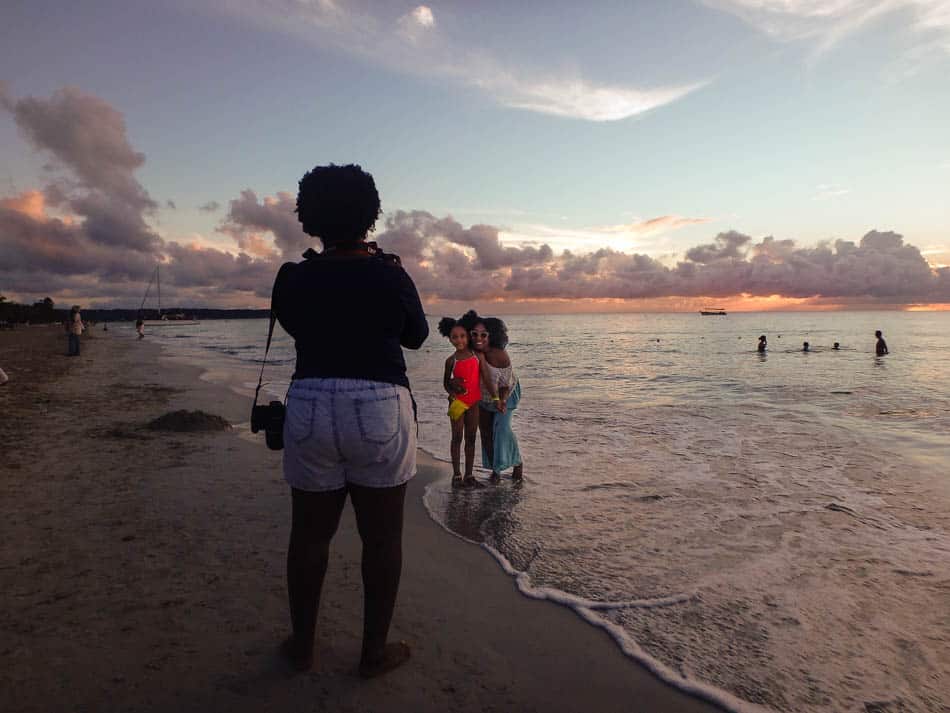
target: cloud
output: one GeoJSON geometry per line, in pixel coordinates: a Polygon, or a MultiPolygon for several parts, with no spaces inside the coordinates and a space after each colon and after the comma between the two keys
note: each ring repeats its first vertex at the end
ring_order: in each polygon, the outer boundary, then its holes
{"type": "Polygon", "coordinates": [[[199,211],[206,212],[215,212],[222,206],[216,201],[210,201],[197,207],[199,211]]]}
{"type": "Polygon", "coordinates": [[[388,19],[381,9],[374,14],[351,5],[325,0],[304,3],[297,0],[255,0],[244,2],[218,0],[217,7],[224,13],[240,16],[262,27],[296,36],[303,41],[324,47],[329,44],[341,51],[404,73],[438,78],[480,90],[504,106],[546,114],[592,121],[614,121],[629,118],[673,102],[709,83],[707,79],[676,83],[666,86],[631,86],[604,83],[572,73],[553,73],[503,64],[486,51],[439,32],[435,15],[430,7],[421,4],[398,18],[388,19]]]}
{"type": "Polygon", "coordinates": [[[637,237],[647,237],[674,231],[680,228],[712,222],[715,219],[706,217],[692,218],[673,215],[665,215],[625,225],[603,227],[596,230],[608,233],[622,233],[637,237]]]}
{"type": "Polygon", "coordinates": [[[256,259],[245,253],[235,254],[208,247],[188,246],[172,241],[167,244],[165,252],[168,258],[167,268],[161,274],[170,276],[166,279],[177,287],[198,288],[206,294],[228,295],[237,292],[245,292],[261,297],[269,297],[277,266],[273,261],[256,259]]]}
{"type": "Polygon", "coordinates": [[[781,41],[793,41],[810,40],[816,42],[819,53],[828,50],[846,37],[861,30],[874,20],[887,16],[891,24],[908,32],[915,44],[915,49],[934,49],[950,54],[950,4],[945,0],[702,0],[706,5],[735,15],[757,29],[781,41]]]}
{"type": "Polygon", "coordinates": [[[100,98],[86,94],[74,87],[66,87],[56,91],[48,100],[29,97],[17,100],[8,97],[4,105],[13,115],[17,125],[33,146],[52,155],[57,163],[74,172],[81,188],[104,193],[130,206],[142,210],[158,207],[134,176],[134,171],[145,163],[145,155],[132,149],[127,138],[123,115],[100,98]]]}
{"type": "Polygon", "coordinates": [[[177,210],[177,206],[174,201],[169,199],[170,200],[166,200],[166,208],[173,210],[177,210]]]}
{"type": "Polygon", "coordinates": [[[812,247],[800,247],[792,240],[778,240],[768,235],[757,242],[738,231],[720,232],[711,243],[694,246],[672,267],[652,257],[605,248],[582,255],[565,250],[557,256],[547,245],[508,249],[497,242],[498,229],[487,226],[463,227],[451,218],[438,218],[424,211],[396,212],[377,239],[382,248],[400,254],[424,296],[429,300],[558,299],[649,299],[675,297],[783,296],[789,298],[830,298],[854,302],[878,300],[931,303],[950,300],[950,269],[931,267],[916,247],[904,243],[903,237],[893,232],[870,231],[857,243],[841,240],[812,247]]]}
{"type": "Polygon", "coordinates": [[[434,17],[431,8],[424,5],[420,5],[413,10],[410,14],[414,22],[420,26],[428,28],[433,27],[435,23],[434,17]]]}
{"type": "Polygon", "coordinates": [[[123,115],[100,98],[86,94],[74,87],[66,87],[57,91],[48,99],[28,97],[17,100],[4,88],[0,94],[0,107],[11,113],[21,134],[38,150],[51,156],[55,179],[45,190],[47,201],[53,205],[69,209],[83,218],[87,237],[93,242],[132,249],[145,253],[153,253],[161,242],[146,222],[145,215],[158,207],[133,174],[144,164],[145,155],[134,150],[128,140],[123,115]]]}
{"type": "Polygon", "coordinates": [[[640,114],[673,102],[703,86],[704,82],[645,90],[617,86],[599,85],[578,77],[528,78],[511,75],[506,72],[490,70],[468,79],[471,83],[489,91],[502,103],[511,107],[559,116],[597,121],[616,121],[640,114]]]}
{"type": "MultiPolygon", "coordinates": [[[[264,306],[280,261],[296,258],[315,241],[302,232],[294,212],[295,199],[289,192],[262,197],[248,188],[230,202],[217,230],[236,242],[232,252],[199,241],[164,240],[147,224],[157,206],[134,175],[146,158],[129,143],[122,115],[104,101],[73,89],[56,91],[49,99],[16,99],[0,85],[0,106],[12,115],[25,138],[57,164],[50,185],[0,199],[0,289],[11,298],[52,295],[129,306],[136,305],[157,262],[163,265],[163,303],[179,306],[264,306]]],[[[895,232],[871,230],[858,241],[838,240],[809,247],[769,236],[758,239],[736,231],[719,232],[711,242],[694,246],[674,265],[650,256],[604,247],[580,254],[566,250],[556,253],[547,240],[512,246],[500,227],[484,224],[464,225],[452,217],[416,210],[390,214],[377,238],[382,248],[399,254],[426,300],[462,301],[508,299],[517,300],[648,299],[777,295],[798,299],[927,304],[950,302],[950,267],[932,267],[918,249],[895,232]]],[[[620,227],[632,234],[648,235],[710,220],[666,215],[620,227]]],[[[609,240],[615,227],[589,231],[609,240]]]]}
{"type": "Polygon", "coordinates": [[[714,243],[697,246],[690,249],[686,252],[686,259],[696,263],[704,264],[724,260],[742,259],[745,246],[751,241],[750,237],[734,231],[721,233],[716,236],[714,243]]]}
{"type": "Polygon", "coordinates": [[[427,6],[423,5],[419,5],[407,14],[399,18],[397,24],[400,32],[410,43],[415,43],[435,26],[435,19],[431,9],[427,6]]]}
{"type": "Polygon", "coordinates": [[[821,184],[816,187],[816,193],[812,196],[812,200],[826,200],[849,194],[851,190],[835,184],[821,184]]]}
{"type": "Polygon", "coordinates": [[[271,233],[276,250],[287,260],[297,260],[303,252],[314,244],[314,239],[303,232],[295,212],[296,202],[295,196],[283,191],[272,197],[264,197],[260,202],[254,190],[247,189],[241,192],[240,197],[229,202],[229,209],[218,228],[220,232],[230,235],[241,249],[252,251],[260,255],[268,255],[274,252],[264,237],[264,233],[271,233]]]}
{"type": "Polygon", "coordinates": [[[122,114],[102,99],[68,86],[45,98],[14,98],[6,85],[0,84],[0,109],[11,114],[21,134],[36,149],[50,157],[51,180],[43,189],[0,198],[0,285],[6,295],[32,295],[51,293],[110,299],[123,299],[142,294],[156,264],[165,262],[169,268],[162,275],[169,282],[170,298],[180,297],[184,303],[205,293],[233,300],[243,292],[252,296],[268,291],[277,265],[268,255],[264,260],[241,254],[214,263],[208,252],[164,242],[148,223],[159,207],[134,175],[146,158],[131,146],[122,114]],[[175,285],[197,286],[196,274],[208,267],[203,288],[175,292],[175,285]],[[183,259],[189,249],[194,254],[191,259],[183,259]]]}
{"type": "MultiPolygon", "coordinates": [[[[112,280],[141,279],[154,269],[156,255],[119,244],[108,244],[94,239],[86,222],[50,216],[44,194],[39,191],[30,191],[21,195],[0,199],[0,282],[6,290],[23,289],[37,286],[34,281],[34,273],[38,272],[53,276],[94,275],[103,281],[112,280]]],[[[53,289],[51,285],[43,284],[40,291],[53,289]]]]}

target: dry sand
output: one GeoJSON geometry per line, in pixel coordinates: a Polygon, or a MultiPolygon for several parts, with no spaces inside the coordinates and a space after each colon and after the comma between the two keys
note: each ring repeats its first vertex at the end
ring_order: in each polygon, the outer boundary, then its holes
{"type": "Polygon", "coordinates": [[[5,711],[507,711],[715,711],[669,687],[620,654],[610,638],[561,606],[525,599],[485,551],[450,536],[428,517],[421,502],[424,484],[449,473],[427,458],[408,490],[403,579],[391,635],[412,645],[414,658],[400,670],[368,683],[355,677],[362,618],[359,543],[349,507],[333,546],[319,622],[317,665],[312,673],[293,675],[277,656],[276,647],[289,628],[283,570],[291,501],[280,474],[280,456],[237,430],[173,434],[146,428],[150,421],[176,409],[202,409],[238,425],[248,419],[248,400],[199,379],[199,371],[161,358],[159,347],[116,330],[86,332],[79,358],[65,358],[65,338],[58,328],[36,327],[0,333],[0,364],[11,378],[0,390],[0,710],[5,711]]]}

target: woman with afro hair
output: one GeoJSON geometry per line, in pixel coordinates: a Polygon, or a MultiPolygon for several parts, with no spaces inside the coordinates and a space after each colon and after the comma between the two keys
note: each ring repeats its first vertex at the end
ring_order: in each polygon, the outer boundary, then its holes
{"type": "Polygon", "coordinates": [[[380,201],[372,176],[355,165],[332,165],[315,167],[300,180],[296,211],[304,232],[321,240],[323,252],[307,251],[302,262],[283,264],[276,278],[272,297],[274,314],[295,341],[296,367],[288,394],[284,434],[283,476],[292,489],[292,523],[287,559],[287,579],[293,635],[281,646],[284,654],[299,671],[312,667],[318,606],[327,565],[330,540],[335,534],[347,496],[351,498],[363,547],[364,625],[359,673],[370,678],[395,668],[410,657],[406,643],[387,643],[401,572],[403,513],[406,483],[416,472],[416,432],[414,410],[402,348],[419,349],[429,332],[417,290],[396,256],[384,255],[366,240],[380,213],[380,201]]]}

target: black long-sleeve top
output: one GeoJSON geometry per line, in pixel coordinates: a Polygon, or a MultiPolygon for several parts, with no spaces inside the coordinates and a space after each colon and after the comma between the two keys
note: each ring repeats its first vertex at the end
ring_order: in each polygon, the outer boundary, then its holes
{"type": "Polygon", "coordinates": [[[294,338],[297,356],[294,378],[333,377],[354,378],[409,386],[402,348],[418,349],[428,336],[429,329],[415,285],[402,267],[375,256],[321,256],[294,263],[285,263],[278,273],[273,290],[273,308],[282,327],[294,338]]]}

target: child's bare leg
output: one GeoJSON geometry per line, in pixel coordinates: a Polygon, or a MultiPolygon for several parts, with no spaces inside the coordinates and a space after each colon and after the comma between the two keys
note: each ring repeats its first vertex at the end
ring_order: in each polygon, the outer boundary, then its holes
{"type": "Polygon", "coordinates": [[[474,460],[476,439],[479,420],[479,409],[477,405],[473,405],[463,416],[464,424],[465,464],[465,477],[469,478],[473,477],[474,460]]]}
{"type": "Polygon", "coordinates": [[[451,439],[450,452],[453,469],[453,480],[462,478],[460,463],[461,447],[463,436],[463,418],[454,421],[450,420],[451,428],[451,439]]]}

